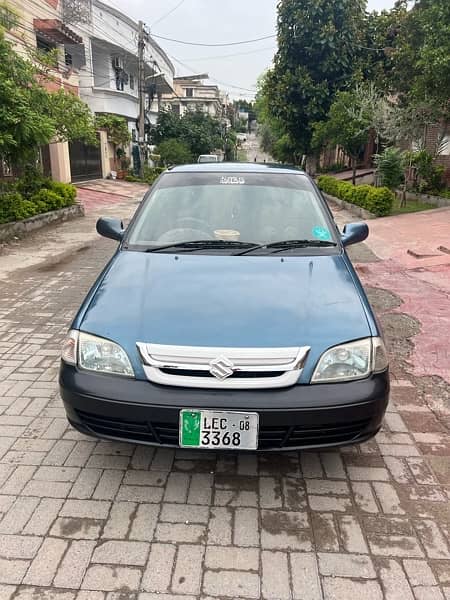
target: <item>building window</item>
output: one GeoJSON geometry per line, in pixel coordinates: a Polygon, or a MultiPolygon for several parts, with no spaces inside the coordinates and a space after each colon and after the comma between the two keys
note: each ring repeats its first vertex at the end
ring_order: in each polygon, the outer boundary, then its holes
{"type": "Polygon", "coordinates": [[[446,156],[450,156],[450,134],[448,134],[443,137],[442,141],[441,152],[440,154],[446,156]]]}
{"type": "Polygon", "coordinates": [[[186,87],[185,92],[186,97],[191,97],[191,99],[194,95],[193,91],[194,92],[193,88],[187,88],[186,87]]]}
{"type": "Polygon", "coordinates": [[[65,52],[65,62],[66,66],[72,67],[73,65],[73,58],[72,54],[66,51],[65,52]]]}
{"type": "Polygon", "coordinates": [[[120,70],[116,70],[115,77],[116,85],[116,89],[119,91],[123,91],[124,89],[124,83],[123,72],[120,70]]]}
{"type": "Polygon", "coordinates": [[[37,36],[36,39],[36,45],[38,50],[45,53],[49,53],[54,50],[56,49],[56,44],[53,43],[42,38],[37,36]]]}
{"type": "Polygon", "coordinates": [[[130,74],[129,77],[129,86],[131,90],[134,90],[135,88],[135,80],[134,75],[130,74]]]}

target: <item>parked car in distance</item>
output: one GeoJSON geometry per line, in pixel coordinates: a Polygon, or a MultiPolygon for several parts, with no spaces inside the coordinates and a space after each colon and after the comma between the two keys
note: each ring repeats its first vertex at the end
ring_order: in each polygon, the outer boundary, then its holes
{"type": "Polygon", "coordinates": [[[238,141],[242,142],[246,142],[247,140],[247,134],[243,133],[238,133],[237,136],[236,135],[238,141]]]}
{"type": "Polygon", "coordinates": [[[369,230],[365,223],[348,224],[341,234],[321,193],[308,175],[295,169],[258,164],[222,163],[174,167],[162,174],[143,199],[127,229],[116,219],[104,218],[97,222],[98,233],[119,242],[116,252],[91,289],[73,321],[63,346],[59,387],[69,421],[79,431],[96,437],[172,447],[274,451],[337,446],[365,442],[379,431],[388,402],[389,390],[388,359],[379,326],[345,248],[366,239],[369,230]]]}
{"type": "Polygon", "coordinates": [[[200,163],[215,163],[219,162],[219,156],[217,155],[212,154],[210,155],[200,155],[197,162],[200,163]]]}

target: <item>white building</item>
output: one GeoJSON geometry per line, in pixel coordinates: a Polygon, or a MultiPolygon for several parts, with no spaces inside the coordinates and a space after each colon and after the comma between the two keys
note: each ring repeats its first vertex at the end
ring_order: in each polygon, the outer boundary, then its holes
{"type": "Polygon", "coordinates": [[[173,92],[164,94],[162,100],[165,108],[170,108],[178,114],[183,115],[186,111],[193,110],[200,110],[216,118],[221,118],[225,115],[227,99],[219,89],[217,85],[207,85],[203,83],[208,77],[207,73],[193,76],[174,77],[173,82],[173,92]]]}
{"type": "MultiPolygon", "coordinates": [[[[138,87],[138,43],[139,25],[123,13],[99,0],[92,0],[91,17],[89,23],[77,26],[81,34],[86,40],[86,65],[80,70],[80,95],[95,114],[108,113],[126,117],[133,140],[139,138],[138,125],[139,108],[138,87]]],[[[174,67],[162,48],[146,33],[144,54],[146,94],[146,123],[156,123],[157,116],[162,94],[173,92],[174,67]]]]}

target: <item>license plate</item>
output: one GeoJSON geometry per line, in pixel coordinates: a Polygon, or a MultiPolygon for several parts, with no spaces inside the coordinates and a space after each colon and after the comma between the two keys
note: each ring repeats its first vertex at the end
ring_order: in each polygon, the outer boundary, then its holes
{"type": "Polygon", "coordinates": [[[180,447],[237,450],[256,450],[258,446],[259,415],[255,413],[226,412],[191,410],[182,410],[180,414],[179,435],[180,447]]]}

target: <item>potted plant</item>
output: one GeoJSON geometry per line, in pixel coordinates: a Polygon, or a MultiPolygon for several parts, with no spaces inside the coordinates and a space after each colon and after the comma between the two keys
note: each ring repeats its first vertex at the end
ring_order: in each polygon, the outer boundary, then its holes
{"type": "Polygon", "coordinates": [[[130,158],[126,155],[124,150],[122,148],[118,148],[116,152],[119,164],[119,168],[117,172],[117,179],[124,179],[128,172],[131,163],[130,158]]]}

